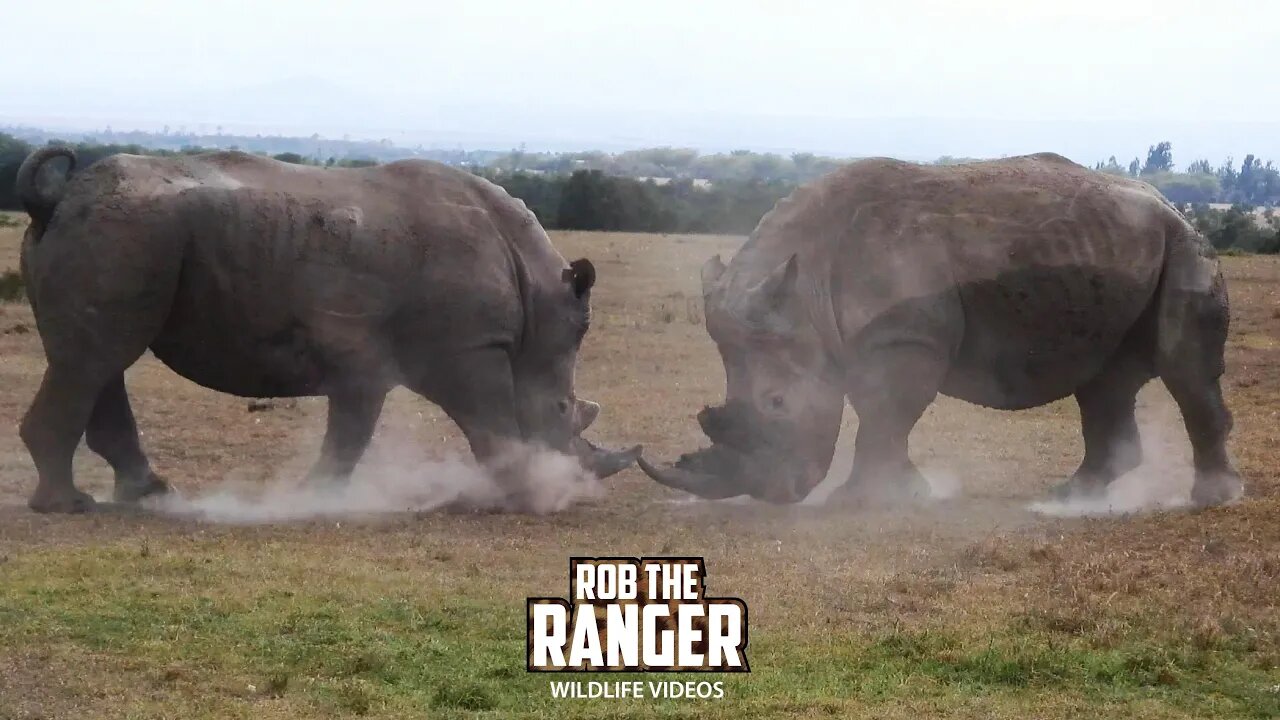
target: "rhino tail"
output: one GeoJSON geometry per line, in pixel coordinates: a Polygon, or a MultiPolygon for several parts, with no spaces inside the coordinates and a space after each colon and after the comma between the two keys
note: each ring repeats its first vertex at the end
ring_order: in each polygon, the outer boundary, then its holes
{"type": "Polygon", "coordinates": [[[64,184],[60,182],[52,191],[42,188],[38,181],[41,169],[47,161],[63,156],[69,161],[64,175],[68,178],[75,168],[76,158],[75,151],[68,147],[52,146],[36,150],[29,155],[20,166],[15,179],[14,192],[36,227],[40,231],[50,220],[62,196],[64,184]]]}

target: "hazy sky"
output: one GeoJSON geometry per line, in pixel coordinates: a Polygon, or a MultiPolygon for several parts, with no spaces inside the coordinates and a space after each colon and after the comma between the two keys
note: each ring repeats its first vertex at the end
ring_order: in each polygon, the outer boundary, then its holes
{"type": "Polygon", "coordinates": [[[860,154],[999,154],[1041,149],[1131,156],[1166,136],[1187,154],[1280,154],[1279,2],[1268,0],[1072,0],[897,0],[870,2],[564,1],[272,0],[207,2],[158,0],[0,1],[5,28],[5,72],[0,75],[0,122],[35,121],[68,127],[201,125],[381,137],[443,145],[616,147],[659,144],[794,149],[860,154]]]}

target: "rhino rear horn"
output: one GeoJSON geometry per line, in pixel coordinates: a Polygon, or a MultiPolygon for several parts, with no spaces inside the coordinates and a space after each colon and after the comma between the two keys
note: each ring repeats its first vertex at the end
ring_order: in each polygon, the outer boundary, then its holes
{"type": "Polygon", "coordinates": [[[717,254],[704,263],[701,272],[701,279],[704,297],[710,295],[719,280],[727,268],[718,254],[717,254]]]}
{"type": "Polygon", "coordinates": [[[755,315],[762,316],[779,309],[792,293],[798,274],[798,257],[793,254],[758,283],[747,290],[748,305],[755,315]]]}

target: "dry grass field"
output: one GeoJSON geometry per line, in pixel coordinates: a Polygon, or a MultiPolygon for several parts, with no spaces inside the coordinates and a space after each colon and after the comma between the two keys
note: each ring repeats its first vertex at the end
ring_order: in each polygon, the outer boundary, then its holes
{"type": "MultiPolygon", "coordinates": [[[[135,513],[105,512],[79,517],[37,516],[24,507],[35,473],[15,431],[42,373],[43,357],[28,306],[0,304],[0,718],[123,717],[221,718],[382,717],[881,717],[1066,718],[1088,713],[1141,718],[1280,717],[1280,474],[1277,407],[1280,393],[1280,263],[1270,257],[1225,258],[1234,307],[1226,388],[1236,419],[1233,447],[1250,495],[1238,506],[1195,513],[1180,510],[1083,518],[1053,518],[1027,508],[1074,468],[1082,451],[1074,402],[1003,414],[942,398],[913,435],[912,455],[954,497],[892,514],[811,504],[780,508],[752,502],[692,502],[630,470],[606,481],[608,494],[550,516],[414,513],[256,525],[228,525],[135,513]],[[750,607],[750,675],[726,677],[724,700],[552,700],[546,676],[524,672],[524,598],[564,593],[569,555],[697,555],[706,557],[709,593],[743,598],[750,607]]],[[[578,392],[605,406],[591,437],[610,444],[645,443],[649,456],[666,459],[701,442],[693,414],[723,396],[723,368],[701,324],[698,267],[712,253],[733,253],[741,238],[564,233],[552,236],[565,257],[590,256],[599,270],[593,325],[580,359],[578,392]]],[[[299,476],[315,455],[323,425],[322,399],[250,413],[245,402],[185,382],[148,355],[126,377],[153,464],[185,495],[201,495],[231,480],[261,484],[299,476]]],[[[403,468],[407,457],[441,456],[464,449],[455,430],[436,408],[399,390],[389,403],[362,475],[403,468]]],[[[1127,481],[1134,493],[1184,496],[1190,480],[1187,442],[1171,399],[1155,382],[1139,398],[1150,463],[1127,481]]],[[[83,447],[77,459],[78,483],[100,497],[110,492],[110,470],[83,447]]],[[[0,270],[17,267],[18,229],[0,227],[0,270]]],[[[846,432],[835,473],[849,464],[846,432]]]]}

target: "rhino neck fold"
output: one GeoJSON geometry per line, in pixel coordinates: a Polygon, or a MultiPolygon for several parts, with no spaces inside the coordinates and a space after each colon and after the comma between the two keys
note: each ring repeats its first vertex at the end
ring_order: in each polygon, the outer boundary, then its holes
{"type": "MultiPolygon", "coordinates": [[[[807,266],[810,270],[799,277],[798,290],[801,295],[800,300],[810,320],[818,335],[828,363],[835,372],[835,377],[843,377],[843,354],[844,344],[841,336],[833,298],[832,275],[831,264],[819,262],[813,256],[809,256],[807,266]]],[[[834,388],[843,395],[844,387],[834,388]]]]}

